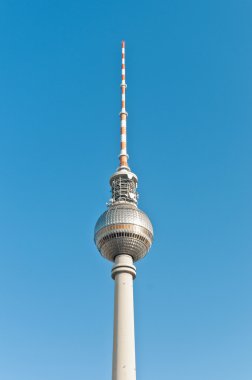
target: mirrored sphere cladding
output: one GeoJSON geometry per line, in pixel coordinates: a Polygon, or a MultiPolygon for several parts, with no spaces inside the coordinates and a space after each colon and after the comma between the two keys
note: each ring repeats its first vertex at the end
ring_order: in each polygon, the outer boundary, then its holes
{"type": "Polygon", "coordinates": [[[144,257],[150,249],[153,239],[153,227],[148,217],[144,212],[137,208],[136,204],[125,202],[117,202],[112,205],[101,215],[96,224],[94,234],[94,238],[96,245],[102,256],[113,262],[115,258],[118,255],[124,254],[131,255],[134,261],[136,261],[144,257]]]}

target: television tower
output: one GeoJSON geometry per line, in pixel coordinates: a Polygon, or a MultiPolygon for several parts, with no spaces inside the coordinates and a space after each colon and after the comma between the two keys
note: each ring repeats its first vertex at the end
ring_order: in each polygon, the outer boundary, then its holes
{"type": "Polygon", "coordinates": [[[126,102],[125,95],[127,86],[125,80],[125,43],[123,40],[122,45],[122,80],[121,84],[122,104],[120,115],[121,125],[121,148],[119,157],[120,161],[120,166],[110,179],[110,183],[112,196],[108,204],[108,209],[101,215],[96,224],[94,234],[95,243],[102,256],[115,263],[112,269],[112,277],[115,281],[114,308],[114,324],[113,357],[112,380],[136,380],[135,349],[134,322],[133,281],[136,276],[136,267],[132,264],[141,259],[146,255],[150,248],[153,240],[153,227],[147,215],[137,207],[138,194],[137,190],[138,178],[130,169],[128,165],[127,142],[127,121],[126,102]]]}

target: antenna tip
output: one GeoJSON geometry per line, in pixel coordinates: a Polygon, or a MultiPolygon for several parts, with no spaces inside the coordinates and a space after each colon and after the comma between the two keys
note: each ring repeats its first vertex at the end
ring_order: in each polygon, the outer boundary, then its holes
{"type": "Polygon", "coordinates": [[[122,45],[123,49],[125,46],[125,42],[126,41],[122,40],[122,45]]]}

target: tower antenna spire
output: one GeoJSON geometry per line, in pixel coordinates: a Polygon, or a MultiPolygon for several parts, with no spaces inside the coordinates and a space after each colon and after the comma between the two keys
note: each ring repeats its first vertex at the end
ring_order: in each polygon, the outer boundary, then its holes
{"type": "Polygon", "coordinates": [[[121,122],[121,127],[120,131],[121,139],[121,148],[119,157],[120,159],[120,168],[122,168],[129,169],[127,161],[128,160],[127,147],[127,117],[128,115],[126,111],[126,89],[127,87],[125,79],[126,78],[125,59],[125,42],[123,39],[122,44],[122,66],[121,73],[122,77],[121,88],[121,102],[122,100],[120,116],[121,122]]]}

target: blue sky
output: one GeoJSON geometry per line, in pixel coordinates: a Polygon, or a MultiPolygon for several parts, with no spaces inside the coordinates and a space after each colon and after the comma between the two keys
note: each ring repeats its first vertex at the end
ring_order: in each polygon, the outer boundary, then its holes
{"type": "Polygon", "coordinates": [[[93,228],[109,197],[109,177],[118,167],[119,142],[120,80],[121,39],[126,40],[128,134],[129,164],[139,177],[140,207],[148,213],[155,228],[155,241],[149,255],[137,265],[137,278],[135,282],[136,346],[138,380],[252,380],[252,285],[251,190],[252,55],[251,50],[252,27],[251,18],[252,6],[250,1],[110,1],[1,1],[0,5],[0,167],[0,378],[6,380],[98,380],[111,378],[113,310],[113,282],[110,276],[111,264],[100,257],[93,242],[93,228]]]}

